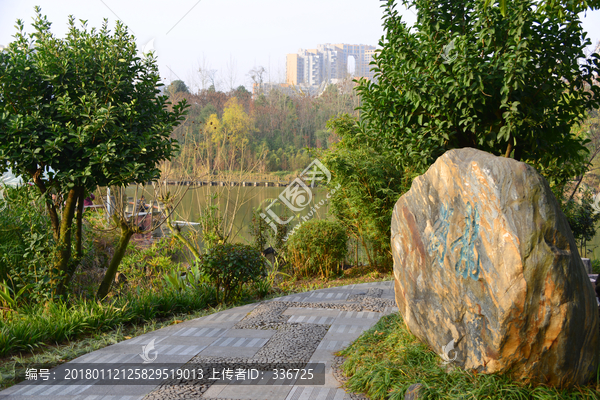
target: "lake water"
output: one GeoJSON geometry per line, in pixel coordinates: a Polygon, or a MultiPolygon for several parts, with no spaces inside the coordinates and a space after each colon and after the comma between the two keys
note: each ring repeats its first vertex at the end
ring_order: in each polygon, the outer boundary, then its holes
{"type": "MultiPolygon", "coordinates": [[[[279,197],[287,188],[283,187],[244,187],[240,186],[230,187],[213,186],[187,187],[169,186],[165,189],[170,191],[176,200],[181,199],[176,208],[174,221],[198,222],[202,214],[210,204],[218,207],[227,225],[233,224],[230,241],[235,242],[248,243],[252,241],[250,232],[253,210],[260,207],[264,210],[276,199],[275,203],[270,208],[274,215],[282,220],[292,219],[288,222],[290,230],[300,222],[314,218],[327,219],[329,206],[327,197],[328,191],[322,188],[314,188],[303,198],[296,197],[296,201],[292,206],[305,205],[300,211],[295,211],[286,206],[279,197]]],[[[135,187],[129,187],[126,194],[131,198],[141,196],[141,192],[135,193],[135,187]]],[[[154,200],[155,195],[146,189],[144,196],[147,201],[154,200]]]]}
{"type": "MultiPolygon", "coordinates": [[[[302,211],[294,212],[284,205],[278,197],[285,191],[287,187],[235,187],[203,186],[189,189],[184,193],[176,194],[177,191],[186,189],[186,187],[167,186],[176,198],[182,198],[176,209],[175,221],[198,222],[202,212],[211,202],[211,198],[216,195],[217,199],[212,204],[217,204],[228,223],[233,216],[233,227],[230,242],[249,243],[253,241],[250,231],[253,210],[258,207],[267,208],[272,200],[278,200],[271,208],[275,214],[283,219],[294,217],[289,223],[289,229],[295,226],[301,221],[313,218],[328,219],[329,206],[327,197],[328,191],[323,188],[315,188],[311,190],[312,200],[302,211]],[[320,203],[318,210],[313,209],[320,203]],[[234,216],[234,209],[238,209],[234,216]],[[239,205],[236,207],[236,200],[239,205]]],[[[595,260],[600,259],[600,223],[598,233],[587,245],[587,250],[585,256],[582,251],[581,256],[595,260]]],[[[145,192],[144,196],[148,200],[154,200],[153,192],[145,192]]],[[[128,196],[133,197],[135,193],[135,187],[130,187],[127,191],[128,196]]],[[[355,252],[356,243],[349,243],[351,254],[355,252]]],[[[361,246],[359,246],[360,259],[362,260],[364,255],[361,246]]],[[[168,228],[164,227],[163,231],[168,232],[168,228]]],[[[142,195],[138,193],[138,197],[142,195]]]]}

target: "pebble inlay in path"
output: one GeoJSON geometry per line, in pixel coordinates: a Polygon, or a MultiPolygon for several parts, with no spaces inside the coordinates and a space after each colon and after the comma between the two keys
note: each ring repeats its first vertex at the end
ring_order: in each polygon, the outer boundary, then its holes
{"type": "Polygon", "coordinates": [[[121,362],[140,362],[141,347],[153,339],[158,357],[156,363],[202,364],[217,363],[233,368],[253,366],[265,371],[278,363],[301,365],[320,362],[325,364],[325,384],[317,386],[297,385],[214,384],[206,379],[166,381],[157,386],[131,386],[83,385],[58,388],[54,386],[32,386],[25,382],[0,392],[0,400],[18,399],[25,400],[44,399],[86,400],[225,399],[316,399],[339,400],[360,398],[341,389],[341,377],[337,368],[341,360],[335,353],[345,347],[378,321],[381,316],[398,311],[394,299],[393,281],[330,288],[287,296],[264,302],[239,307],[155,331],[91,353],[65,364],[121,362]]]}

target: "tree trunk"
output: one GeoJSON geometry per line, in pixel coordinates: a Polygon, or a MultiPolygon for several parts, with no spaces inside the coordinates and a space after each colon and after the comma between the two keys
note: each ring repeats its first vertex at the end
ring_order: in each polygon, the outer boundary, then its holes
{"type": "Polygon", "coordinates": [[[509,158],[513,150],[513,146],[512,141],[511,142],[512,136],[509,140],[506,151],[504,156],[507,158],[509,158]]]}
{"type": "Polygon", "coordinates": [[[38,170],[30,171],[33,181],[40,191],[45,197],[45,201],[47,210],[50,218],[53,231],[54,240],[58,243],[60,238],[60,223],[57,212],[56,207],[53,202],[51,196],[47,192],[47,188],[42,178],[42,169],[36,169],[38,170]]]}
{"type": "Polygon", "coordinates": [[[62,217],[60,223],[60,235],[58,245],[58,253],[55,265],[58,276],[55,287],[55,295],[60,296],[65,296],[67,286],[70,282],[73,268],[70,268],[72,249],[72,224],[79,191],[79,187],[74,187],[68,193],[66,202],[63,208],[62,217]]]}
{"type": "Polygon", "coordinates": [[[124,256],[129,242],[132,236],[136,232],[126,221],[120,220],[118,222],[121,229],[121,236],[105,275],[96,295],[97,299],[101,300],[106,297],[114,280],[119,266],[124,256]]]}
{"type": "Polygon", "coordinates": [[[84,209],[84,204],[85,190],[83,187],[79,189],[79,193],[77,201],[77,209],[76,224],[75,239],[76,243],[75,248],[75,254],[74,256],[75,264],[78,264],[81,259],[83,255],[82,250],[82,220],[84,209]]]}
{"type": "Polygon", "coordinates": [[[373,262],[372,258],[366,243],[365,242],[364,237],[359,233],[357,234],[361,241],[365,250],[368,260],[369,263],[371,268],[376,267],[373,262]]]}
{"type": "Polygon", "coordinates": [[[198,259],[202,258],[197,248],[190,243],[179,231],[178,229],[177,229],[172,225],[171,214],[170,210],[167,210],[168,214],[167,220],[167,224],[174,237],[178,239],[182,244],[188,248],[197,259],[198,259]]]}

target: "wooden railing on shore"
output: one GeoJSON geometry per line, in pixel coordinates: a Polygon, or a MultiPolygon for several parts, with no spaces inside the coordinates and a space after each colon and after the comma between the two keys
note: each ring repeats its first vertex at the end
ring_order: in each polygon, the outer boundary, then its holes
{"type": "Polygon", "coordinates": [[[242,181],[206,181],[200,180],[196,181],[192,180],[167,180],[163,182],[169,185],[198,186],[253,186],[276,187],[285,187],[290,183],[287,181],[269,181],[271,182],[249,181],[246,180],[242,181]]]}
{"type": "Polygon", "coordinates": [[[296,177],[280,177],[268,174],[233,174],[228,176],[206,176],[195,178],[169,179],[162,180],[162,184],[173,185],[196,186],[250,186],[283,187],[289,185],[296,177]]]}

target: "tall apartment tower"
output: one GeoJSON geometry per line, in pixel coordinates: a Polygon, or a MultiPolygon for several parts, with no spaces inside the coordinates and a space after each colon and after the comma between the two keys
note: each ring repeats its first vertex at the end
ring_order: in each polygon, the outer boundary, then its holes
{"type": "Polygon", "coordinates": [[[337,79],[341,79],[347,76],[348,72],[348,58],[353,57],[355,61],[355,68],[353,73],[350,74],[356,77],[363,77],[373,80],[373,75],[369,65],[373,58],[375,47],[367,45],[333,44],[323,44],[317,46],[317,49],[301,49],[295,54],[288,54],[286,61],[286,80],[288,84],[295,85],[304,85],[311,86],[320,85],[324,82],[328,83],[332,83],[337,79]]]}

